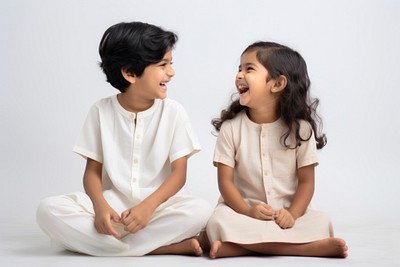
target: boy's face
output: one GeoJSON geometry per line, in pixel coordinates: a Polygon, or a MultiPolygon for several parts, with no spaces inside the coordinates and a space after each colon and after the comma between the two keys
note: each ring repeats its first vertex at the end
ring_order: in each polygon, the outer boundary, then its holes
{"type": "Polygon", "coordinates": [[[136,78],[135,87],[137,88],[136,95],[141,97],[145,100],[164,99],[167,95],[167,84],[172,78],[176,74],[172,66],[172,52],[170,49],[164,56],[162,60],[158,63],[147,66],[141,76],[136,78]]]}

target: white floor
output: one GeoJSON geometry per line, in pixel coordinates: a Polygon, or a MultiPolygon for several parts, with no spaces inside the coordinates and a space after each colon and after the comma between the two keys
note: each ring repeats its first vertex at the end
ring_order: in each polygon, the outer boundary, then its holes
{"type": "Polygon", "coordinates": [[[385,223],[355,224],[335,225],[335,231],[336,235],[345,239],[349,247],[349,257],[345,259],[333,259],[298,257],[241,257],[210,260],[206,257],[170,256],[154,256],[117,258],[105,257],[92,257],[68,252],[52,245],[48,239],[37,226],[31,223],[0,223],[0,266],[5,267],[34,266],[55,266],[59,267],[66,266],[104,267],[137,266],[143,267],[150,266],[158,266],[162,267],[171,266],[227,266],[231,267],[238,266],[242,267],[253,266],[336,266],[400,266],[400,229],[397,221],[396,225],[388,225],[393,222],[385,223]]]}

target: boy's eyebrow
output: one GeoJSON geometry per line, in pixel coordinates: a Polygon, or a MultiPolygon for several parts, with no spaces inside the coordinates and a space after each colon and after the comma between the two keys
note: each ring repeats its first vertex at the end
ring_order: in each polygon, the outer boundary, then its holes
{"type": "Polygon", "coordinates": [[[172,58],[164,58],[160,61],[162,62],[164,61],[167,62],[172,61],[172,58]]]}

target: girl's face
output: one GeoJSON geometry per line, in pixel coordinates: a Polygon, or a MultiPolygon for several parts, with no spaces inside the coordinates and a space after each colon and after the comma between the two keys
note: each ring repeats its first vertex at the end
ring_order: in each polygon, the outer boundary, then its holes
{"type": "Polygon", "coordinates": [[[241,57],[241,61],[237,75],[235,83],[240,97],[240,104],[247,107],[255,109],[265,107],[272,101],[276,101],[275,97],[271,94],[271,89],[274,83],[272,79],[268,81],[268,72],[266,68],[259,62],[256,56],[256,51],[250,51],[245,53],[241,57]]]}
{"type": "Polygon", "coordinates": [[[176,74],[172,66],[172,52],[170,49],[164,56],[162,60],[158,63],[147,66],[144,71],[141,77],[136,77],[135,85],[139,89],[134,93],[143,100],[165,99],[167,95],[167,84],[172,78],[176,74]]]}

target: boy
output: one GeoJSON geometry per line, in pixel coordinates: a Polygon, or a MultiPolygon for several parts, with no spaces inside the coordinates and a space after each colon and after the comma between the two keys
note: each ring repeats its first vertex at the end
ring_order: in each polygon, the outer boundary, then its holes
{"type": "Polygon", "coordinates": [[[147,254],[191,254],[199,256],[203,252],[199,242],[195,237],[205,225],[212,211],[208,202],[193,197],[185,188],[187,159],[201,149],[185,111],[179,103],[167,98],[167,84],[175,74],[171,65],[173,48],[177,40],[177,36],[156,26],[139,22],[117,24],[106,30],[99,45],[100,65],[107,77],[107,81],[122,93],[97,101],[90,110],[83,128],[73,151],[84,157],[87,161],[83,179],[85,192],[47,198],[40,203],[37,213],[37,221],[41,228],[54,240],[69,250],[96,256],[139,256],[147,254]]]}

